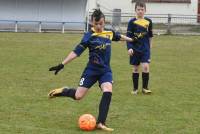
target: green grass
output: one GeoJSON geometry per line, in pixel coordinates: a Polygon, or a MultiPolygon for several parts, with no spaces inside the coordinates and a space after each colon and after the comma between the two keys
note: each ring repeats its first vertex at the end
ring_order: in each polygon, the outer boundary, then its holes
{"type": "MultiPolygon", "coordinates": [[[[49,34],[27,33],[0,33],[0,60],[1,64],[0,69],[0,134],[14,134],[18,133],[27,134],[72,134],[89,133],[100,134],[107,133],[98,130],[91,132],[82,132],[77,126],[78,117],[82,114],[86,113],[90,113],[97,116],[98,112],[98,105],[101,98],[101,93],[97,85],[93,86],[90,91],[84,99],[76,102],[68,98],[59,98],[50,100],[46,97],[50,89],[65,86],[77,86],[81,74],[87,62],[87,52],[70,64],[65,66],[65,70],[55,77],[52,73],[48,72],[48,68],[61,62],[65,56],[69,53],[80,40],[81,35],[71,34],[49,34]]],[[[113,43],[112,50],[112,65],[114,80],[113,93],[113,97],[107,121],[107,124],[115,129],[114,134],[199,134],[200,132],[200,73],[200,36],[156,36],[153,43],[151,68],[150,87],[153,92],[152,95],[146,96],[141,94],[134,96],[130,94],[132,88],[131,77],[131,68],[126,49],[123,42],[119,43],[113,43]]]]}

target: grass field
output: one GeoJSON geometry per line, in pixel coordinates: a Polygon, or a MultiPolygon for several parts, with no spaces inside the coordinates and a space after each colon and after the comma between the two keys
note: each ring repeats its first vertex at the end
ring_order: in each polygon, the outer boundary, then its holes
{"type": "MultiPolygon", "coordinates": [[[[77,121],[79,116],[85,113],[90,113],[97,116],[98,112],[98,105],[101,98],[101,93],[97,85],[93,86],[90,90],[89,94],[81,101],[77,102],[67,98],[58,98],[50,100],[46,97],[50,89],[65,86],[77,86],[81,74],[87,62],[87,52],[70,64],[65,66],[65,68],[59,75],[55,76],[50,72],[48,72],[48,68],[61,62],[68,52],[70,52],[79,41],[81,36],[76,34],[49,34],[27,33],[0,33],[0,131],[1,134],[14,134],[18,133],[27,134],[78,134],[82,133],[101,134],[107,133],[98,130],[91,132],[82,132],[77,126],[77,121]]],[[[123,42],[117,43],[113,43],[112,50],[112,59],[111,63],[113,70],[114,83],[113,92],[113,98],[107,121],[107,125],[115,128],[114,134],[200,134],[200,40],[200,36],[156,36],[154,39],[154,46],[152,50],[152,55],[150,87],[154,94],[147,96],[140,93],[137,97],[130,94],[132,88],[131,75],[131,67],[129,63],[127,52],[123,42]]]]}

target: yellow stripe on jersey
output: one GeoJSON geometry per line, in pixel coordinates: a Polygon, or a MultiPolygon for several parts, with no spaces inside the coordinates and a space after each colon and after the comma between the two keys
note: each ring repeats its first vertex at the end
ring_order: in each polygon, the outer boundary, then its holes
{"type": "Polygon", "coordinates": [[[111,41],[113,38],[113,32],[111,31],[107,31],[99,32],[101,33],[95,32],[95,31],[93,27],[92,29],[94,32],[92,35],[92,36],[96,36],[110,39],[111,41]]]}
{"type": "Polygon", "coordinates": [[[150,23],[148,20],[144,19],[136,19],[138,20],[134,21],[134,24],[136,24],[145,28],[148,28],[150,23]]]}

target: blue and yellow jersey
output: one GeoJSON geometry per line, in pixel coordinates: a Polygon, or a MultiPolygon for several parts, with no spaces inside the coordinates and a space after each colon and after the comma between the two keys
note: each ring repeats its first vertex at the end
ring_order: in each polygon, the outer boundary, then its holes
{"type": "Polygon", "coordinates": [[[86,33],[85,33],[80,43],[75,47],[74,52],[78,55],[76,56],[80,56],[87,47],[89,50],[89,61],[87,65],[88,68],[95,69],[101,69],[106,70],[105,69],[110,71],[111,70],[110,67],[111,49],[111,42],[114,41],[119,41],[121,37],[122,36],[118,33],[110,30],[104,31],[100,33],[95,32],[95,30],[94,29],[90,29],[92,30],[86,33]]]}
{"type": "Polygon", "coordinates": [[[127,49],[133,48],[132,49],[138,52],[142,52],[142,53],[150,50],[150,43],[149,38],[152,38],[153,36],[152,27],[152,23],[151,19],[144,17],[146,18],[142,19],[133,18],[129,21],[127,31],[127,36],[131,38],[135,37],[139,37],[139,39],[137,41],[133,42],[127,42],[127,49]]]}

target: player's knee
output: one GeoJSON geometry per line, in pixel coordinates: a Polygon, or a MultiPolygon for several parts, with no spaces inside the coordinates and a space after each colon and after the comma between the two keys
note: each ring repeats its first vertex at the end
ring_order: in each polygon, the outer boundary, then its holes
{"type": "Polygon", "coordinates": [[[134,67],[133,69],[133,73],[138,73],[139,72],[139,68],[138,67],[134,67]]]}
{"type": "Polygon", "coordinates": [[[138,73],[139,71],[139,69],[134,69],[133,71],[134,73],[138,73]]]}
{"type": "Polygon", "coordinates": [[[105,88],[104,87],[103,92],[111,92],[112,94],[112,88],[105,88]]]}
{"type": "Polygon", "coordinates": [[[110,84],[102,85],[101,88],[104,93],[105,92],[112,92],[112,84],[108,83],[110,84]]]}
{"type": "Polygon", "coordinates": [[[101,88],[103,92],[112,92],[112,84],[110,83],[105,83],[101,85],[101,88]]]}
{"type": "Polygon", "coordinates": [[[149,72],[149,66],[147,65],[146,64],[143,68],[143,72],[149,72]]]}
{"type": "Polygon", "coordinates": [[[83,95],[77,95],[75,96],[76,100],[81,100],[83,97],[83,95]]]}
{"type": "Polygon", "coordinates": [[[75,96],[76,100],[81,100],[84,96],[84,94],[78,93],[76,93],[75,96]]]}
{"type": "Polygon", "coordinates": [[[78,87],[76,91],[76,92],[75,96],[76,100],[81,100],[86,94],[88,90],[88,88],[80,87],[78,87]]]}

